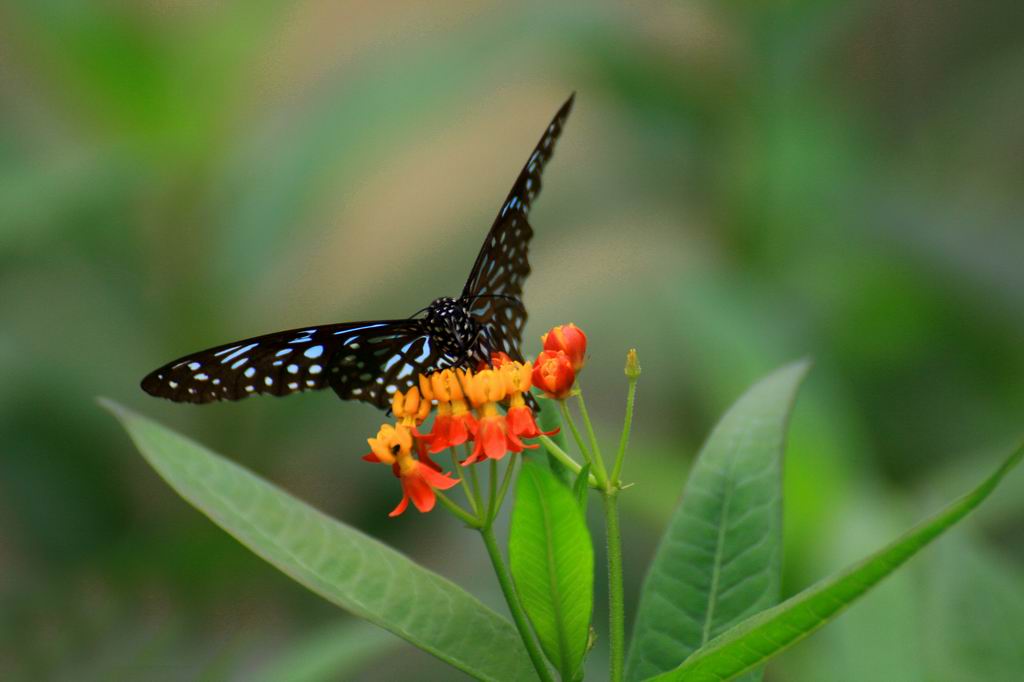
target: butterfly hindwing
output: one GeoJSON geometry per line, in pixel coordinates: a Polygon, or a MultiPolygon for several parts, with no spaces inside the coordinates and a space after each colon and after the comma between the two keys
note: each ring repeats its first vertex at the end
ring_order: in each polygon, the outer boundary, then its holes
{"type": "Polygon", "coordinates": [[[406,391],[418,383],[420,374],[427,374],[452,364],[452,359],[437,350],[437,344],[432,342],[421,320],[407,320],[407,330],[395,337],[390,330],[377,334],[369,333],[360,343],[359,352],[344,352],[339,355],[336,362],[330,369],[329,383],[340,398],[366,401],[382,408],[388,408],[395,391],[406,391]]]}
{"type": "Polygon", "coordinates": [[[287,395],[297,392],[335,386],[344,380],[348,398],[367,401],[379,406],[386,406],[389,396],[368,384],[387,373],[383,366],[390,360],[388,353],[422,336],[421,322],[416,319],[337,324],[296,329],[234,342],[180,358],[156,370],[143,379],[142,388],[149,394],[179,402],[204,403],[225,400],[239,400],[253,394],[287,395]]]}
{"type": "Polygon", "coordinates": [[[559,109],[525,164],[500,210],[481,248],[462,293],[462,299],[474,318],[488,330],[496,350],[503,350],[514,358],[521,359],[519,347],[527,313],[521,301],[524,281],[531,271],[527,251],[534,231],[528,221],[529,211],[541,188],[542,172],[552,156],[556,141],[561,133],[574,101],[574,94],[559,109]]]}

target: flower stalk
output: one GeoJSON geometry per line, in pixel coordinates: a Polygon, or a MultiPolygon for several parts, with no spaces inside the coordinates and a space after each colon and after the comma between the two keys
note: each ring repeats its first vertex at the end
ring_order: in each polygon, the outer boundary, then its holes
{"type": "MultiPolygon", "coordinates": [[[[559,403],[564,423],[568,424],[571,432],[584,461],[593,467],[593,457],[587,445],[583,439],[565,400],[560,400],[559,403]]],[[[582,468],[577,463],[575,470],[577,473],[582,468]]]]}
{"type": "Polygon", "coordinates": [[[602,491],[605,515],[607,551],[609,603],[610,678],[613,682],[620,682],[623,677],[625,648],[624,623],[624,594],[621,534],[619,522],[618,503],[618,489],[614,489],[602,491]]]}
{"type": "Polygon", "coordinates": [[[540,679],[544,682],[553,682],[552,676],[532,631],[525,612],[521,604],[509,571],[506,565],[492,527],[489,525],[479,528],[483,541],[516,626],[529,656],[540,679]]]}
{"type": "Polygon", "coordinates": [[[435,491],[435,495],[442,505],[471,528],[477,529],[481,528],[481,522],[478,516],[471,514],[466,511],[455,502],[451,500],[442,491],[435,491]]]}
{"type": "Polygon", "coordinates": [[[622,432],[616,457],[611,476],[612,485],[621,488],[620,475],[631,430],[635,401],[636,388],[641,371],[637,356],[636,349],[629,349],[625,370],[628,381],[627,398],[622,432]]]}
{"type": "Polygon", "coordinates": [[[586,429],[591,447],[592,463],[597,481],[600,487],[605,489],[606,492],[610,490],[607,474],[594,429],[588,414],[582,392],[578,387],[574,392],[577,401],[578,407],[586,429]]]}

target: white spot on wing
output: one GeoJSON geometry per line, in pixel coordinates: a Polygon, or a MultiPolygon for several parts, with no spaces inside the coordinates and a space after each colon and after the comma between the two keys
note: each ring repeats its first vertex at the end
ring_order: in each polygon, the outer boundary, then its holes
{"type": "Polygon", "coordinates": [[[309,348],[305,350],[304,354],[307,358],[314,359],[320,357],[323,353],[324,349],[322,345],[317,345],[309,348]]]}
{"type": "Polygon", "coordinates": [[[237,356],[247,352],[253,348],[259,345],[258,343],[254,343],[241,347],[236,350],[222,359],[221,361],[222,365],[227,363],[237,356]]]}
{"type": "Polygon", "coordinates": [[[422,362],[430,355],[431,349],[429,340],[425,340],[423,346],[423,350],[421,354],[416,358],[415,358],[417,362],[422,362]]]}
{"type": "Polygon", "coordinates": [[[379,324],[373,324],[360,327],[350,328],[338,331],[333,334],[335,335],[345,335],[349,334],[366,329],[376,328],[385,326],[385,324],[381,323],[379,324]]]}

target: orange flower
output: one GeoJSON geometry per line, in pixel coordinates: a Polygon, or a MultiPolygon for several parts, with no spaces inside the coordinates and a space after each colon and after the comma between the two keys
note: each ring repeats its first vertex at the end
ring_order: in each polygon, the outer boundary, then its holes
{"type": "Polygon", "coordinates": [[[392,518],[401,514],[406,510],[410,499],[418,510],[422,513],[432,510],[436,502],[435,488],[445,490],[458,484],[458,479],[454,479],[440,471],[439,467],[421,452],[423,459],[419,460],[409,457],[401,458],[394,468],[396,476],[400,478],[403,494],[402,500],[389,514],[392,518]]]}
{"type": "Polygon", "coordinates": [[[509,360],[496,367],[504,383],[506,392],[514,404],[523,403],[523,394],[529,391],[532,384],[531,375],[533,366],[531,362],[522,363],[509,360]]]}
{"type": "Polygon", "coordinates": [[[376,437],[367,439],[372,451],[363,457],[364,461],[377,462],[395,465],[400,456],[411,456],[413,442],[411,433],[409,428],[402,425],[396,427],[389,424],[383,424],[376,437]]]}
{"type": "Polygon", "coordinates": [[[496,403],[506,398],[507,392],[502,376],[498,371],[491,369],[485,369],[474,374],[467,372],[461,374],[463,390],[474,406],[478,409],[490,403],[496,403]]]}
{"type": "Polygon", "coordinates": [[[516,435],[509,430],[505,419],[498,411],[498,402],[505,399],[508,393],[503,373],[489,368],[475,374],[465,373],[461,375],[464,391],[471,401],[477,412],[477,429],[475,435],[475,445],[471,454],[462,464],[467,465],[477,462],[485,457],[497,460],[502,458],[508,452],[521,452],[525,446],[516,435]]]}
{"type": "Polygon", "coordinates": [[[566,354],[575,373],[579,372],[585,364],[585,359],[587,339],[583,331],[570,322],[569,324],[553,327],[548,333],[542,336],[543,350],[548,351],[561,351],[566,354]]]}
{"type": "Polygon", "coordinates": [[[389,424],[383,424],[376,438],[368,439],[372,451],[362,458],[367,461],[387,464],[391,465],[394,475],[400,479],[404,496],[398,506],[388,515],[396,516],[404,512],[410,499],[419,511],[424,512],[430,511],[436,503],[435,487],[444,490],[456,485],[459,481],[443,473],[438,465],[431,460],[422,444],[418,444],[418,459],[412,455],[413,440],[410,427],[399,424],[393,427],[389,424]]]}
{"type": "Polygon", "coordinates": [[[417,433],[418,437],[424,440],[430,453],[436,453],[448,448],[463,444],[473,437],[477,428],[477,423],[468,406],[458,377],[452,369],[446,369],[439,372],[434,372],[428,377],[421,375],[420,382],[424,395],[429,395],[437,400],[437,414],[434,420],[432,431],[425,435],[417,433]]]}
{"type": "Polygon", "coordinates": [[[440,371],[431,373],[428,378],[433,398],[440,403],[452,402],[465,399],[459,378],[455,371],[451,369],[445,369],[440,371]]]}
{"type": "Polygon", "coordinates": [[[542,435],[551,436],[559,432],[558,428],[548,432],[541,431],[537,425],[531,409],[525,405],[517,407],[511,407],[508,411],[506,418],[509,430],[513,434],[519,438],[535,438],[542,435]]]}
{"type": "Polygon", "coordinates": [[[525,448],[536,448],[536,445],[529,446],[524,444],[515,433],[510,430],[507,420],[497,412],[497,408],[495,404],[492,408],[488,408],[485,414],[479,417],[474,449],[468,458],[462,462],[463,466],[472,464],[485,458],[499,460],[508,452],[520,452],[525,448]]]}
{"type": "Polygon", "coordinates": [[[544,391],[549,398],[562,399],[567,397],[574,383],[575,375],[571,361],[566,353],[562,351],[545,350],[537,358],[532,375],[533,384],[544,391]]]}
{"type": "Polygon", "coordinates": [[[431,410],[431,399],[421,399],[420,390],[412,386],[405,394],[396,390],[392,400],[392,412],[400,421],[401,425],[412,428],[425,419],[431,410]]]}
{"type": "Polygon", "coordinates": [[[537,426],[532,411],[525,401],[524,395],[531,389],[532,362],[522,363],[510,361],[501,366],[500,370],[509,398],[509,405],[506,416],[507,427],[511,433],[519,438],[533,438],[543,435],[553,435],[559,432],[557,428],[550,432],[541,432],[537,426]]]}

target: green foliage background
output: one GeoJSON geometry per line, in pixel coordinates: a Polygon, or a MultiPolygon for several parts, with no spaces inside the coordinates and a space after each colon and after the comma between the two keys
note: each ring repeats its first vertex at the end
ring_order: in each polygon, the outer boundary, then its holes
{"type": "MultiPolygon", "coordinates": [[[[501,598],[477,539],[443,513],[387,519],[400,491],[391,476],[358,460],[381,418],[371,407],[339,403],[326,393],[194,408],[149,400],[136,386],[142,375],[173,356],[232,339],[310,323],[408,315],[434,297],[458,291],[493,214],[551,114],[573,89],[578,102],[535,210],[534,272],[527,286],[531,341],[555,322],[574,321],[591,335],[591,359],[582,379],[605,436],[615,438],[625,383],[621,373],[626,347],[638,346],[643,368],[624,505],[627,593],[632,603],[693,455],[721,412],[754,380],[795,357],[811,354],[817,363],[796,409],[786,468],[785,596],[880,545],[991,470],[1020,433],[1024,402],[1024,233],[1022,227],[1024,10],[1012,2],[588,3],[579,7],[546,3],[116,2],[8,1],[0,8],[0,679],[247,679],[304,664],[306,679],[331,679],[355,650],[362,666],[347,679],[451,679],[451,671],[421,652],[360,628],[244,550],[177,497],[148,467],[92,396],[106,394],[200,439],[324,510],[386,541],[501,608],[501,598]]],[[[1024,483],[1015,475],[977,515],[836,622],[768,666],[768,680],[1011,680],[1024,664],[1018,633],[1024,630],[1024,483]]],[[[604,622],[600,579],[595,623],[604,622]]]]}

